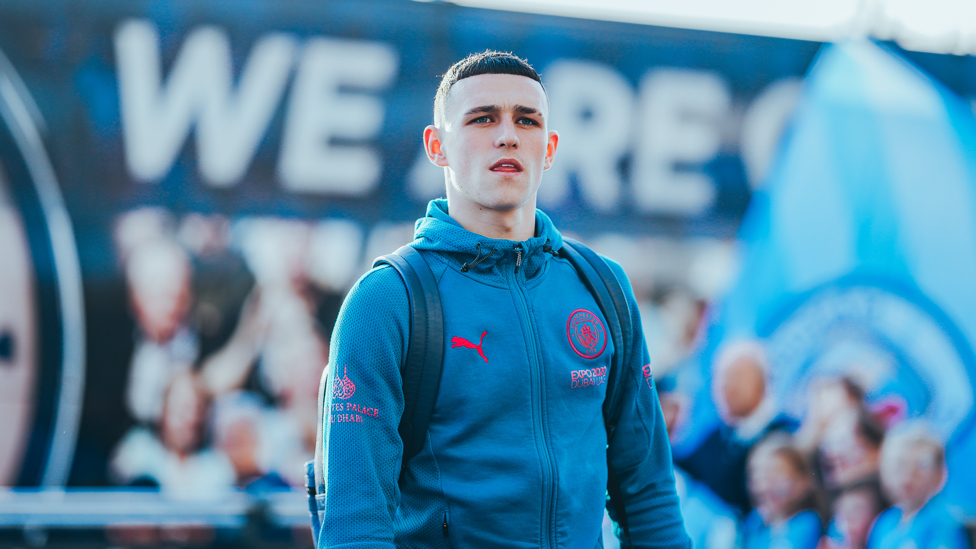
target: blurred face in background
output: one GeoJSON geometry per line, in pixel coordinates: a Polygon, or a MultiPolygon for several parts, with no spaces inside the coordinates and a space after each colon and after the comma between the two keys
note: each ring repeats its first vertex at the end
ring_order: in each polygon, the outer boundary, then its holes
{"type": "Polygon", "coordinates": [[[922,507],[930,498],[941,490],[945,480],[945,469],[939,450],[926,441],[915,441],[914,443],[900,444],[893,448],[886,448],[882,456],[880,472],[883,486],[891,499],[908,513],[913,513],[922,507]]]}
{"type": "Polygon", "coordinates": [[[220,444],[221,448],[230,460],[240,481],[245,479],[263,474],[263,469],[259,464],[258,456],[259,450],[259,438],[256,426],[250,418],[241,417],[229,423],[224,434],[222,433],[220,444]]]}
{"type": "Polygon", "coordinates": [[[180,456],[187,456],[196,451],[202,442],[203,432],[207,409],[207,399],[197,382],[193,374],[184,372],[174,376],[165,397],[163,415],[161,422],[161,435],[164,447],[180,456]]]}
{"type": "Polygon", "coordinates": [[[735,422],[749,416],[759,407],[765,395],[766,382],[763,368],[755,358],[747,354],[741,356],[719,370],[716,378],[714,390],[721,415],[728,421],[735,422]]]}
{"type": "Polygon", "coordinates": [[[835,379],[825,381],[817,386],[812,396],[810,408],[812,417],[826,423],[831,421],[837,416],[856,409],[861,405],[850,393],[840,380],[835,379]]]}
{"type": "Polygon", "coordinates": [[[842,492],[834,504],[835,512],[835,519],[839,528],[848,542],[848,546],[852,549],[859,549],[866,546],[867,538],[874,520],[883,509],[878,499],[869,487],[842,492]]]}
{"type": "Polygon", "coordinates": [[[780,450],[758,447],[751,456],[748,465],[749,489],[758,511],[767,524],[780,523],[792,517],[800,508],[812,489],[811,483],[805,472],[796,466],[794,460],[780,450]]]}
{"type": "Polygon", "coordinates": [[[830,472],[829,482],[835,486],[844,486],[878,472],[878,467],[880,447],[867,440],[861,433],[859,429],[857,412],[848,412],[837,417],[827,426],[821,448],[830,472]]]}
{"type": "Polygon", "coordinates": [[[177,244],[166,241],[154,241],[142,245],[133,251],[127,262],[126,269],[131,301],[138,324],[145,335],[153,341],[163,343],[172,338],[188,314],[192,304],[191,273],[190,261],[186,254],[177,244]]]}

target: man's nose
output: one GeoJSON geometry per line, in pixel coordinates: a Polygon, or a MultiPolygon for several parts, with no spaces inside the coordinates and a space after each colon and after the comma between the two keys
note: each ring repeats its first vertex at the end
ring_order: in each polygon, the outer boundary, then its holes
{"type": "Polygon", "coordinates": [[[495,143],[496,147],[504,147],[517,148],[519,145],[519,140],[514,122],[510,119],[503,119],[501,123],[498,126],[498,132],[495,143]]]}

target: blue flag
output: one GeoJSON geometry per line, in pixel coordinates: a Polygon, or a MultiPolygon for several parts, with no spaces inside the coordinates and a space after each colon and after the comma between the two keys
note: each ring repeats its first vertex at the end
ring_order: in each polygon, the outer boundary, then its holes
{"type": "Polygon", "coordinates": [[[756,192],[739,232],[740,270],[730,292],[710,310],[702,349],[687,388],[696,394],[687,426],[679,433],[674,452],[679,456],[691,450],[719,422],[709,389],[711,362],[721,345],[744,337],[764,340],[771,368],[770,390],[785,414],[801,420],[806,410],[808,385],[815,378],[853,372],[864,382],[869,402],[890,407],[906,417],[926,421],[947,443],[949,472],[948,497],[971,514],[976,510],[976,469],[970,465],[976,454],[973,406],[976,371],[976,146],[976,121],[968,104],[901,57],[882,46],[866,41],[825,46],[806,78],[798,105],[764,190],[756,192]]]}

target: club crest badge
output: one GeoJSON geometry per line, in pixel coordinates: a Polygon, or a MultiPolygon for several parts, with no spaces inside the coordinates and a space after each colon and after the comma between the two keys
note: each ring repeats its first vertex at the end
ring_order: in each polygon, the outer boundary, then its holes
{"type": "Polygon", "coordinates": [[[571,313],[567,325],[567,333],[569,341],[574,351],[580,356],[586,359],[593,359],[599,357],[605,349],[607,341],[607,333],[602,321],[593,313],[584,309],[577,309],[571,313]]]}
{"type": "Polygon", "coordinates": [[[347,367],[345,367],[343,377],[341,378],[336,377],[334,381],[332,393],[334,398],[343,400],[351,398],[355,394],[356,388],[355,384],[347,377],[347,367]]]}

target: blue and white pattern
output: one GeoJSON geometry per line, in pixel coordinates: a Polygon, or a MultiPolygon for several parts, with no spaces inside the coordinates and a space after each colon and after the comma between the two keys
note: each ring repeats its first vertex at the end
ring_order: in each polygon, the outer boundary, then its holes
{"type": "Polygon", "coordinates": [[[968,104],[892,51],[871,42],[861,41],[825,46],[806,79],[798,106],[766,186],[755,194],[739,233],[741,270],[730,292],[712,309],[696,371],[685,379],[687,389],[697,394],[692,415],[675,448],[677,456],[690,451],[718,421],[708,390],[710,360],[722,344],[740,338],[759,337],[767,341],[772,369],[771,387],[785,412],[799,419],[806,408],[806,387],[812,378],[854,370],[866,381],[870,402],[896,404],[906,416],[926,419],[948,443],[950,501],[963,506],[975,504],[963,496],[976,488],[976,474],[962,462],[976,452],[976,438],[973,431],[973,381],[976,376],[976,177],[976,122],[968,104]]]}

